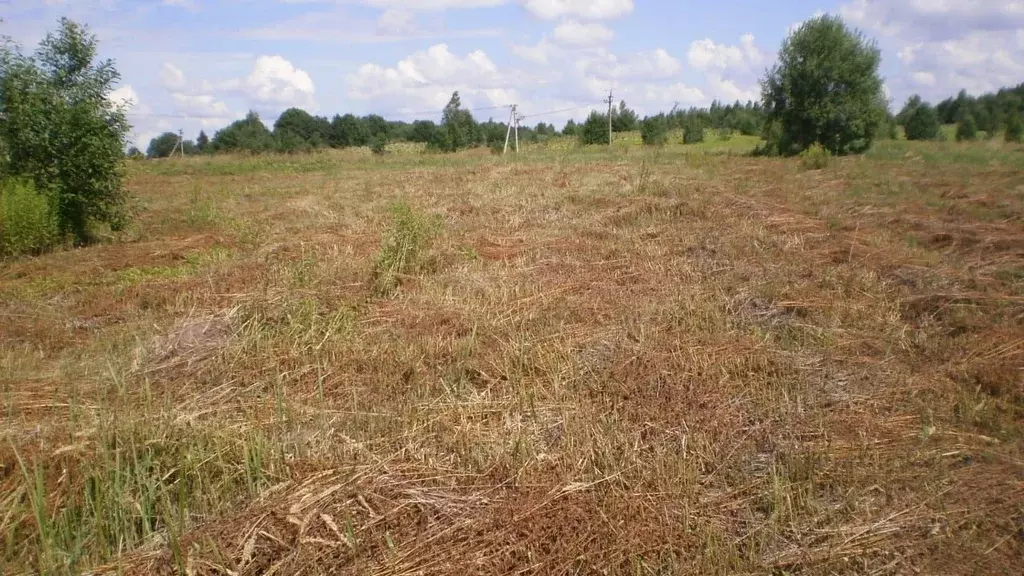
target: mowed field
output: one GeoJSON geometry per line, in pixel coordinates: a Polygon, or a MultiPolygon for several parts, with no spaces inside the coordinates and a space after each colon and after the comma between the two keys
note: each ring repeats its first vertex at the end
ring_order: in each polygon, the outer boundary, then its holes
{"type": "Polygon", "coordinates": [[[295,157],[201,158],[133,163],[129,175],[139,214],[132,230],[98,245],[3,263],[0,269],[0,526],[3,573],[200,574],[1020,574],[1024,560],[1024,148],[1000,144],[880,142],[867,156],[838,159],[824,170],[804,171],[798,159],[757,158],[731,153],[746,144],[737,139],[717,146],[580,150],[529,149],[520,156],[329,153],[295,157]]]}

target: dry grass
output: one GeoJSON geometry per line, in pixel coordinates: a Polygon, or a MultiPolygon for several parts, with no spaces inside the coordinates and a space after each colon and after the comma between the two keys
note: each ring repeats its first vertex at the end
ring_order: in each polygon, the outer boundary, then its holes
{"type": "Polygon", "coordinates": [[[131,178],[142,209],[138,227],[116,243],[4,263],[0,276],[0,387],[4,413],[0,459],[1,573],[186,574],[737,574],[741,573],[1012,574],[1024,569],[1024,222],[1021,149],[896,143],[865,158],[836,159],[825,170],[803,171],[797,161],[682,152],[530,152],[511,162],[479,154],[453,157],[331,155],[262,159],[198,159],[140,164],[131,178]]]}

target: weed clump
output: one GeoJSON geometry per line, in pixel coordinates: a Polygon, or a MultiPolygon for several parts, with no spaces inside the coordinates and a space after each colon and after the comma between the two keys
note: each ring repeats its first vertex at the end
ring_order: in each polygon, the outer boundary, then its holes
{"type": "Polygon", "coordinates": [[[826,168],[829,164],[831,159],[831,153],[823,146],[819,143],[815,143],[805,150],[800,153],[801,165],[805,170],[818,170],[826,168]]]}
{"type": "Polygon", "coordinates": [[[390,230],[385,235],[380,253],[375,263],[373,277],[374,282],[373,291],[378,296],[386,297],[394,295],[397,291],[400,276],[410,274],[416,270],[430,242],[441,229],[439,218],[417,212],[403,201],[392,206],[393,224],[390,230]]]}
{"type": "Polygon", "coordinates": [[[59,222],[52,198],[47,194],[38,192],[30,182],[19,180],[11,180],[4,183],[0,189],[0,254],[9,255],[39,254],[54,246],[59,240],[59,222]]]}

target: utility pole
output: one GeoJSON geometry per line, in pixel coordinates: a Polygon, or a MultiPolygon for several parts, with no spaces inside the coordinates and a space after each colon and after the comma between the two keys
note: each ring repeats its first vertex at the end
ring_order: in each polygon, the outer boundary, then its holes
{"type": "Polygon", "coordinates": [[[517,114],[515,120],[515,137],[516,153],[519,154],[519,141],[518,130],[521,120],[526,118],[517,114]]]}
{"type": "Polygon", "coordinates": [[[182,129],[179,129],[179,144],[181,148],[181,155],[183,159],[185,156],[184,148],[183,131],[182,129]]]}
{"type": "MultiPolygon", "coordinates": [[[[512,104],[507,129],[506,138],[504,147],[503,154],[506,154],[508,150],[509,141],[513,127],[513,123],[516,122],[517,115],[516,110],[518,105],[512,104]]],[[[516,131],[517,137],[518,141],[518,131],[516,131]]],[[[517,150],[518,152],[518,145],[517,150]]]]}
{"type": "Polygon", "coordinates": [[[613,94],[610,88],[609,95],[607,100],[608,106],[608,123],[609,143],[610,147],[612,143],[612,112],[613,94]]]}

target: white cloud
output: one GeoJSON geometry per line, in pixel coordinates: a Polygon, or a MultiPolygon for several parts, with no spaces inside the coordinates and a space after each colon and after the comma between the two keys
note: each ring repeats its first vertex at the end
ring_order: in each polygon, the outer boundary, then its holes
{"type": "Polygon", "coordinates": [[[390,9],[418,10],[423,11],[437,11],[451,9],[478,8],[499,6],[508,2],[508,0],[363,0],[364,4],[375,7],[390,9]]]}
{"type": "Polygon", "coordinates": [[[634,10],[634,0],[525,0],[524,5],[527,11],[539,18],[551,20],[565,17],[576,17],[588,19],[613,19],[627,15],[634,10]]]}
{"type": "Polygon", "coordinates": [[[755,37],[750,34],[741,35],[740,46],[714,42],[710,37],[692,42],[687,54],[688,62],[695,68],[700,70],[715,69],[721,70],[738,69],[748,69],[762,64],[767,60],[755,43],[755,37]]]}
{"type": "Polygon", "coordinates": [[[111,92],[107,95],[107,99],[116,106],[123,107],[129,110],[133,110],[139,105],[141,101],[135,89],[130,85],[124,85],[111,92]]]}
{"type": "Polygon", "coordinates": [[[554,39],[561,44],[573,46],[589,46],[609,43],[615,34],[611,29],[600,23],[581,23],[575,20],[567,20],[556,27],[553,33],[554,39]]]}
{"type": "Polygon", "coordinates": [[[422,108],[441,110],[454,91],[459,91],[467,107],[514,104],[515,96],[513,77],[499,73],[498,68],[485,52],[478,49],[463,56],[453,53],[446,44],[437,44],[424,51],[419,51],[396,63],[394,67],[383,67],[374,63],[364,64],[353,74],[348,77],[349,97],[358,100],[373,100],[375,104],[403,110],[422,108]]]}
{"type": "Polygon", "coordinates": [[[395,36],[415,34],[418,30],[414,15],[411,11],[401,8],[394,8],[384,11],[377,22],[378,32],[384,35],[391,35],[395,36]]]}
{"type": "Polygon", "coordinates": [[[912,76],[914,82],[919,85],[924,86],[934,86],[936,83],[936,77],[932,72],[920,71],[919,72],[915,72],[912,76]]]}
{"type": "Polygon", "coordinates": [[[223,89],[239,93],[262,107],[278,110],[293,106],[313,111],[316,107],[315,94],[316,90],[312,79],[307,72],[294,66],[291,62],[280,56],[259,56],[250,74],[245,78],[230,80],[222,84],[223,89]]]}
{"type": "Polygon", "coordinates": [[[1024,0],[852,0],[841,6],[838,12],[851,23],[878,37],[883,51],[897,55],[887,63],[896,66],[897,72],[891,80],[900,100],[914,92],[920,92],[928,100],[942,99],[963,89],[976,94],[1019,83],[1024,76],[1024,43],[1019,41],[1024,33],[1024,0]]]}
{"type": "Polygon", "coordinates": [[[161,82],[164,87],[173,90],[181,90],[185,85],[185,77],[183,71],[172,63],[167,62],[162,65],[160,74],[161,82]]]}

